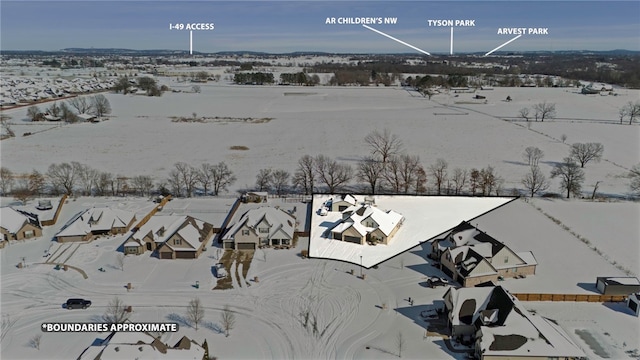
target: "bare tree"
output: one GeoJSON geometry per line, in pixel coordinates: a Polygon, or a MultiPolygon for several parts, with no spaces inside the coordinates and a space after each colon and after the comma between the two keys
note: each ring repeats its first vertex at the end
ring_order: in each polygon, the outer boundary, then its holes
{"type": "Polygon", "coordinates": [[[527,121],[529,121],[529,112],[530,114],[529,108],[523,108],[521,109],[520,109],[518,114],[519,116],[527,121]]]}
{"type": "Polygon", "coordinates": [[[133,188],[137,191],[140,196],[149,196],[154,185],[152,177],[147,175],[139,175],[132,178],[131,184],[133,188]]]}
{"type": "Polygon", "coordinates": [[[203,190],[203,194],[206,196],[213,180],[212,181],[213,173],[212,175],[213,165],[207,163],[203,163],[198,171],[197,176],[198,183],[202,186],[203,190]]]}
{"type": "Polygon", "coordinates": [[[45,110],[52,116],[57,117],[61,115],[61,111],[60,107],[57,102],[53,102],[50,107],[45,110]]]}
{"type": "Polygon", "coordinates": [[[314,191],[315,179],[314,162],[314,158],[309,155],[304,155],[299,159],[298,163],[298,167],[293,176],[292,182],[295,187],[302,189],[305,195],[311,195],[314,191]]]}
{"type": "Polygon", "coordinates": [[[233,184],[236,180],[236,177],[228,166],[225,162],[220,162],[212,167],[210,171],[213,188],[214,195],[218,196],[221,191],[226,191],[228,186],[233,184]]]}
{"type": "Polygon", "coordinates": [[[225,335],[227,338],[230,334],[230,331],[234,328],[235,324],[235,314],[230,310],[228,305],[225,305],[225,306],[221,315],[221,319],[222,327],[225,331],[225,335]]]}
{"type": "Polygon", "coordinates": [[[100,94],[91,97],[91,104],[93,112],[96,116],[101,117],[111,113],[112,109],[109,101],[104,95],[100,94]]]}
{"type": "Polygon", "coordinates": [[[629,118],[629,125],[631,125],[635,119],[635,118],[640,116],[640,100],[639,102],[632,103],[634,102],[629,102],[622,107],[619,112],[620,116],[620,122],[621,124],[623,120],[627,115],[629,118]]]}
{"type": "Polygon", "coordinates": [[[167,179],[167,183],[170,188],[171,188],[171,192],[173,196],[181,196],[182,194],[183,183],[182,178],[178,170],[176,169],[172,169],[169,173],[169,175],[167,179]]]}
{"type": "Polygon", "coordinates": [[[447,177],[447,173],[448,163],[444,159],[440,158],[434,164],[429,167],[430,171],[433,176],[436,186],[438,196],[441,194],[442,186],[446,181],[447,177]]]}
{"type": "Polygon", "coordinates": [[[198,85],[193,85],[191,88],[192,92],[196,93],[200,93],[201,91],[201,87],[198,85]]]}
{"type": "Polygon", "coordinates": [[[630,187],[632,191],[638,195],[640,195],[640,164],[635,164],[629,172],[628,176],[630,180],[630,187]]]}
{"type": "Polygon", "coordinates": [[[584,172],[572,158],[568,157],[563,159],[563,163],[557,163],[551,173],[551,178],[559,177],[561,180],[561,189],[566,190],[567,192],[567,198],[569,198],[571,194],[578,197],[581,193],[582,182],[585,180],[584,172]]]}
{"type": "Polygon", "coordinates": [[[93,106],[93,103],[85,96],[77,96],[68,100],[69,103],[73,108],[77,110],[79,114],[88,114],[91,110],[93,106]]]}
{"type": "Polygon", "coordinates": [[[174,165],[179,177],[180,177],[181,183],[184,187],[186,193],[186,197],[192,197],[194,188],[198,181],[198,170],[187,164],[183,162],[179,162],[174,165]]]}
{"type": "Polygon", "coordinates": [[[42,337],[42,334],[35,334],[29,341],[29,346],[38,350],[40,350],[40,346],[42,337]]]}
{"type": "Polygon", "coordinates": [[[327,187],[329,193],[334,193],[341,187],[348,183],[352,179],[353,171],[349,165],[345,164],[341,164],[323,155],[318,155],[315,160],[316,169],[316,173],[321,182],[327,187]]]}
{"type": "Polygon", "coordinates": [[[367,183],[369,187],[370,194],[376,194],[380,181],[381,181],[384,169],[384,166],[382,162],[372,156],[367,156],[360,160],[358,164],[357,177],[359,180],[367,183]]]}
{"type": "Polygon", "coordinates": [[[468,173],[466,169],[456,168],[454,170],[452,179],[454,183],[454,193],[455,195],[459,195],[466,184],[468,173]]]}
{"type": "Polygon", "coordinates": [[[127,310],[127,308],[119,297],[116,296],[109,302],[105,311],[102,317],[103,321],[109,325],[114,324],[123,323],[129,318],[130,314],[127,310]]]}
{"type": "Polygon", "coordinates": [[[579,162],[582,168],[584,168],[584,165],[590,161],[593,160],[597,162],[601,160],[604,149],[603,145],[600,143],[574,143],[571,148],[570,157],[579,162]]]}
{"type": "Polygon", "coordinates": [[[41,195],[44,191],[45,181],[45,177],[41,173],[34,169],[28,176],[28,189],[35,195],[41,195]]]}
{"type": "Polygon", "coordinates": [[[539,118],[543,122],[545,118],[554,118],[556,114],[556,107],[555,103],[548,103],[545,101],[534,105],[533,108],[535,112],[535,118],[537,122],[539,118]]]}
{"type": "Polygon", "coordinates": [[[537,193],[545,190],[550,186],[546,178],[538,166],[535,165],[530,167],[530,171],[525,175],[521,182],[525,187],[525,189],[529,192],[531,197],[532,197],[537,193]]]}
{"type": "Polygon", "coordinates": [[[386,164],[383,165],[384,170],[382,174],[387,185],[387,187],[392,193],[397,194],[401,193],[401,189],[403,189],[403,181],[401,171],[402,173],[401,167],[402,169],[401,158],[398,156],[394,155],[389,157],[386,164]]]}
{"type": "Polygon", "coordinates": [[[415,183],[418,176],[419,171],[425,172],[421,165],[419,156],[413,155],[404,154],[400,156],[400,176],[403,188],[403,193],[408,194],[410,189],[415,183]]]}
{"type": "Polygon", "coordinates": [[[97,177],[97,179],[95,185],[96,195],[101,196],[103,196],[107,194],[109,187],[113,180],[113,176],[111,173],[107,172],[100,172],[97,177]]]}
{"type": "Polygon", "coordinates": [[[73,194],[73,190],[77,182],[77,175],[75,167],[68,163],[62,163],[58,164],[51,164],[48,169],[47,176],[53,187],[59,189],[63,189],[67,195],[73,194]]]}
{"type": "Polygon", "coordinates": [[[364,140],[366,144],[370,147],[371,153],[374,156],[378,156],[385,165],[391,156],[399,154],[403,147],[402,141],[399,139],[397,135],[393,134],[387,129],[385,128],[382,133],[377,130],[375,130],[367,135],[364,140]]]}
{"type": "Polygon", "coordinates": [[[476,195],[477,190],[480,188],[481,180],[481,175],[479,170],[474,168],[470,171],[469,178],[469,189],[472,195],[476,195]]]}
{"type": "Polygon", "coordinates": [[[544,157],[544,152],[538,148],[536,147],[530,146],[525,149],[525,150],[523,154],[523,157],[525,161],[527,161],[529,166],[538,166],[539,161],[544,157]]]}
{"type": "Polygon", "coordinates": [[[567,135],[566,134],[562,134],[561,136],[561,140],[563,144],[565,143],[567,139],[567,135]]]}
{"type": "Polygon", "coordinates": [[[260,169],[258,174],[256,176],[256,186],[259,192],[260,191],[264,191],[269,189],[269,185],[271,182],[272,173],[272,169],[260,169]]]}
{"type": "Polygon", "coordinates": [[[480,170],[480,188],[482,191],[482,195],[491,195],[492,191],[498,188],[499,185],[501,185],[502,179],[496,174],[492,166],[488,166],[480,170]]]}
{"type": "Polygon", "coordinates": [[[398,352],[398,357],[402,358],[402,351],[405,345],[405,341],[403,337],[403,335],[401,331],[400,330],[396,336],[395,342],[396,348],[398,352]]]}
{"type": "Polygon", "coordinates": [[[36,105],[31,105],[27,110],[27,115],[31,120],[32,121],[36,121],[40,120],[41,114],[41,112],[38,106],[36,105]]]}
{"type": "Polygon", "coordinates": [[[282,195],[285,191],[288,185],[289,181],[290,173],[282,169],[278,169],[273,171],[271,176],[270,183],[271,188],[273,188],[277,195],[282,195]]]}
{"type": "Polygon", "coordinates": [[[187,319],[195,325],[195,330],[198,331],[198,324],[204,319],[205,310],[199,298],[195,297],[197,298],[191,299],[187,308],[187,319]]]}
{"type": "Polygon", "coordinates": [[[416,170],[416,175],[414,183],[414,189],[416,194],[423,194],[427,192],[426,186],[427,180],[427,176],[426,172],[422,166],[420,165],[416,170]]]}
{"type": "Polygon", "coordinates": [[[99,173],[96,169],[94,169],[87,165],[78,163],[76,162],[72,162],[72,166],[74,167],[77,174],[77,177],[81,187],[84,195],[90,196],[99,173]]]}
{"type": "Polygon", "coordinates": [[[0,167],[0,189],[1,191],[3,196],[6,196],[10,191],[15,181],[15,178],[13,172],[9,169],[5,167],[0,167]]]}

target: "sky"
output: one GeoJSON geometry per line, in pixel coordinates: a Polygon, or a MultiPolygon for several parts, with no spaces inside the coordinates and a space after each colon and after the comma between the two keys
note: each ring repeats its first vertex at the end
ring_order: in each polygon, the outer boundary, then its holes
{"type": "Polygon", "coordinates": [[[451,26],[429,26],[428,20],[473,20],[474,26],[453,28],[453,53],[489,51],[514,38],[515,34],[497,34],[500,28],[547,28],[547,35],[525,34],[502,48],[503,51],[609,50],[617,49],[640,50],[640,1],[374,1],[45,1],[15,1],[1,0],[0,5],[0,50],[58,50],[66,48],[109,48],[190,50],[190,35],[193,51],[206,52],[231,51],[261,51],[271,53],[302,51],[316,51],[346,53],[419,53],[400,41],[431,53],[449,53],[451,49],[451,26]],[[397,18],[397,24],[372,24],[368,26],[398,40],[393,40],[359,24],[339,25],[324,24],[331,17],[337,18],[366,17],[397,18]],[[207,23],[214,25],[212,30],[169,30],[169,24],[207,23]]]}

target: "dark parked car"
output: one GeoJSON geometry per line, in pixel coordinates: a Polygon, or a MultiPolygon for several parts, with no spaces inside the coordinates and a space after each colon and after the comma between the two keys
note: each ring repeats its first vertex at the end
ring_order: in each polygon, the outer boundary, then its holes
{"type": "Polygon", "coordinates": [[[77,298],[72,298],[67,300],[66,304],[66,308],[70,310],[73,309],[81,309],[79,308],[85,309],[89,307],[92,304],[90,300],[81,299],[77,298]]]}

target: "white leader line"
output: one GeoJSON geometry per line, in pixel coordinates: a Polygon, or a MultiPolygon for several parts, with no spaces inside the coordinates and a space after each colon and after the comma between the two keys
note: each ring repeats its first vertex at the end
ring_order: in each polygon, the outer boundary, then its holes
{"type": "Polygon", "coordinates": [[[514,41],[522,36],[523,35],[517,35],[517,36],[499,46],[490,51],[483,56],[487,56],[499,49],[514,41]]]}
{"type": "Polygon", "coordinates": [[[428,52],[416,47],[398,39],[391,36],[373,28],[367,25],[363,24],[362,26],[368,29],[386,37],[406,46],[407,46],[422,53],[430,56],[431,54],[428,52]]]}

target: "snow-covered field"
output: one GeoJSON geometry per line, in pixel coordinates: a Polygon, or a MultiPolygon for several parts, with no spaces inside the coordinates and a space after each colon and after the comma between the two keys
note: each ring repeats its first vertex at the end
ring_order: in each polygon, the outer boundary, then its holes
{"type": "MultiPolygon", "coordinates": [[[[619,96],[584,96],[571,89],[499,89],[483,92],[488,104],[469,104],[472,94],[436,95],[430,100],[400,88],[307,88],[214,85],[202,85],[202,93],[165,93],[161,98],[108,94],[114,111],[110,120],[96,124],[66,125],[25,137],[20,136],[36,126],[24,121],[26,109],[9,110],[17,137],[0,142],[1,164],[16,172],[44,171],[52,163],[77,161],[114,174],[166,177],[176,161],[193,164],[227,162],[239,179],[231,190],[253,187],[259,168],[294,170],[299,156],[323,154],[354,165],[368,151],[362,138],[373,129],[388,128],[402,139],[409,153],[419,155],[425,167],[444,157],[452,168],[481,168],[491,164],[505,180],[504,188],[517,187],[528,168],[521,155],[526,146],[537,146],[546,153],[540,165],[545,174],[569,152],[569,143],[596,141],[605,144],[604,161],[587,164],[585,190],[588,194],[597,180],[600,193],[626,195],[629,181],[621,176],[640,160],[640,126],[616,124],[619,107],[639,97],[639,91],[618,90],[619,96]],[[519,109],[545,100],[557,103],[558,120],[530,124],[514,120],[519,109]],[[170,116],[191,116],[194,112],[203,117],[274,118],[262,123],[227,121],[204,123],[171,123],[170,116]],[[246,151],[229,150],[234,145],[249,147],[246,151]],[[567,145],[558,139],[566,133],[567,145]],[[513,102],[502,101],[509,95],[513,102]]],[[[359,279],[359,266],[326,259],[303,259],[298,255],[309,243],[302,238],[295,250],[257,250],[245,279],[235,277],[232,290],[210,291],[217,284],[210,267],[218,260],[217,246],[210,246],[197,261],[161,260],[144,255],[126,257],[123,271],[116,266],[116,251],[124,237],[108,237],[85,244],[57,244],[50,241],[67,219],[84,208],[105,204],[146,214],[154,205],[146,198],[79,198],[65,206],[57,225],[45,229],[43,238],[9,245],[0,251],[2,315],[9,327],[3,328],[0,355],[4,359],[75,359],[85,347],[107,334],[43,334],[40,351],[27,345],[44,321],[97,321],[114,295],[133,307],[132,321],[179,321],[182,334],[200,342],[206,338],[211,354],[221,359],[397,359],[395,336],[401,331],[406,340],[402,358],[463,359],[465,354],[450,352],[441,337],[425,337],[426,324],[418,313],[443,296],[445,288],[429,289],[420,284],[429,276],[442,274],[425,259],[428,249],[419,246],[379,265],[377,269],[363,269],[367,279],[359,279]],[[65,272],[44,264],[43,253],[62,246],[72,246],[69,263],[87,272],[87,280],[72,268],[65,272]],[[203,324],[197,331],[184,321],[187,303],[197,295],[207,307],[203,324]],[[228,338],[219,331],[221,309],[227,304],[237,315],[237,323],[228,338]],[[90,309],[67,311],[61,305],[68,297],[83,297],[94,301],[90,309]],[[317,317],[320,335],[303,326],[300,313],[308,309],[317,317]],[[20,270],[15,266],[24,257],[28,266],[20,270]],[[135,288],[127,293],[124,285],[130,281],[135,288]],[[416,299],[412,308],[405,299],[416,299]]],[[[638,202],[603,203],[537,199],[533,202],[515,201],[476,219],[479,228],[518,251],[533,251],[538,264],[535,276],[501,282],[511,292],[592,293],[596,276],[625,276],[624,267],[638,276],[638,202]],[[560,220],[570,232],[542,212],[560,220]],[[570,231],[591,242],[583,242],[570,231]]],[[[638,319],[612,304],[524,303],[558,322],[592,359],[595,355],[574,330],[586,330],[600,340],[612,359],[625,358],[624,350],[636,348],[640,332],[638,319]]],[[[175,199],[162,211],[190,215],[219,225],[234,198],[208,199],[175,199]]],[[[550,191],[559,191],[558,182],[553,181],[550,191]]]]}
{"type": "MultiPolygon", "coordinates": [[[[521,155],[527,146],[537,146],[546,153],[539,166],[548,176],[553,165],[568,155],[570,143],[598,141],[604,145],[604,161],[586,164],[584,190],[589,193],[596,181],[600,181],[599,192],[607,194],[627,194],[629,181],[621,176],[640,160],[640,126],[616,124],[620,107],[640,96],[637,90],[618,90],[619,96],[587,96],[578,94],[576,89],[556,88],[499,88],[481,93],[487,97],[487,104],[470,104],[471,94],[438,94],[429,100],[416,93],[399,88],[367,87],[324,87],[303,88],[212,84],[202,86],[202,93],[166,93],[161,97],[108,94],[113,110],[110,120],[96,124],[86,123],[62,126],[26,137],[20,135],[46,126],[31,125],[26,119],[26,109],[8,110],[17,137],[1,142],[2,164],[15,172],[45,171],[51,163],[77,161],[105,171],[130,176],[148,174],[160,179],[166,178],[174,163],[181,161],[197,166],[204,162],[214,163],[225,161],[239,178],[231,190],[253,186],[258,171],[263,168],[283,169],[293,173],[302,154],[326,155],[355,166],[357,161],[369,152],[363,140],[371,130],[387,128],[402,140],[408,153],[418,155],[426,168],[440,157],[448,161],[450,168],[481,168],[490,165],[505,179],[504,189],[521,188],[520,180],[529,169],[521,155]],[[520,109],[543,101],[556,103],[558,120],[532,123],[530,129],[523,120],[514,121],[520,109]],[[191,117],[194,112],[198,117],[269,118],[273,120],[260,123],[224,120],[205,123],[177,123],[170,120],[172,116],[191,117]],[[247,146],[249,150],[231,150],[231,146],[247,146]],[[567,135],[566,145],[560,140],[562,133],[567,135]],[[514,99],[510,102],[503,101],[508,95],[514,99]]],[[[170,87],[189,89],[186,85],[170,81],[170,87]]],[[[558,182],[554,180],[550,191],[560,192],[558,182]]]]}

